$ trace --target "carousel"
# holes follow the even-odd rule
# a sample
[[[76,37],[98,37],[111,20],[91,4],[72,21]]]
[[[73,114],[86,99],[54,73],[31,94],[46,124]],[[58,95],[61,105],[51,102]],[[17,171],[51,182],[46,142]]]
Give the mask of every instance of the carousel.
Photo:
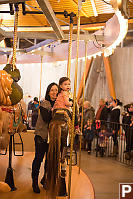
[[[20,171],[17,174],[21,176],[22,180],[15,182],[14,177],[14,165],[18,158],[24,159],[24,164],[18,164],[15,168],[15,172],[17,172],[17,166],[25,168],[26,164],[30,167],[28,160],[28,156],[24,156],[23,141],[21,136],[26,130],[25,119],[26,121],[26,114],[24,110],[22,101],[23,97],[23,90],[18,83],[21,77],[20,72],[16,65],[22,60],[25,62],[31,59],[41,64],[39,100],[41,99],[42,62],[54,62],[67,60],[67,72],[66,76],[70,78],[71,70],[71,61],[75,60],[74,85],[73,93],[70,94],[73,101],[72,116],[71,121],[65,111],[59,111],[57,115],[55,114],[49,126],[49,141],[47,181],[49,186],[48,190],[44,190],[41,196],[51,198],[80,198],[87,199],[85,198],[95,199],[95,194],[93,186],[89,179],[81,169],[81,140],[82,136],[81,132],[77,132],[74,127],[76,108],[76,103],[82,96],[84,101],[84,93],[87,77],[91,67],[92,60],[99,56],[103,57],[104,64],[109,87],[110,95],[116,98],[112,77],[109,56],[113,53],[115,49],[123,40],[127,33],[129,16],[128,7],[132,8],[132,0],[112,0],[108,1],[100,0],[71,0],[67,1],[59,0],[18,0],[4,0],[0,2],[0,14],[4,15],[8,13],[8,20],[5,18],[1,19],[0,36],[1,41],[9,41],[13,38],[12,47],[0,47],[0,55],[7,55],[7,60],[3,57],[3,62],[5,66],[0,72],[0,150],[1,154],[0,161],[0,168],[5,167],[4,160],[7,164],[7,168],[5,180],[0,182],[0,193],[3,199],[7,197],[5,192],[10,192],[10,198],[26,197],[26,193],[29,198],[34,196],[31,190],[24,193],[17,189],[17,182],[23,185],[27,183]],[[67,149],[62,145],[60,148],[61,142],[61,135],[65,132],[69,135],[69,150],[66,155],[67,169],[67,174],[65,178],[61,176],[62,166],[61,162],[63,151]],[[77,93],[77,75],[80,59],[84,59],[84,71]],[[80,149],[78,153],[73,149],[74,137],[78,133],[80,140]],[[29,47],[20,48],[21,40],[25,40]],[[20,145],[22,150],[22,154],[17,154],[16,149],[16,145]],[[15,134],[19,134],[19,142],[15,141]],[[82,111],[81,130],[83,126],[83,107]],[[7,31],[6,26],[10,26]],[[12,29],[14,23],[14,31]],[[15,156],[23,156],[14,158]],[[3,157],[3,163],[1,160]]]

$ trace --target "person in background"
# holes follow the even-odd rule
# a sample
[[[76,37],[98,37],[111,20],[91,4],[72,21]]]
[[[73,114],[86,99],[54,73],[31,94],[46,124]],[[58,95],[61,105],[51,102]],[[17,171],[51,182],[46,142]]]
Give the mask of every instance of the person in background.
[[[35,98],[29,102],[28,105],[28,113],[27,111],[28,119],[28,129],[35,129],[36,124],[38,116],[38,114],[39,102],[37,97],[33,97]]]
[[[94,136],[94,130],[95,130],[93,121],[89,119],[88,118],[87,123],[84,127],[83,130],[83,134],[85,141],[87,144],[87,149],[89,155],[91,152],[92,143]]]
[[[35,128],[38,116],[38,114],[39,102],[37,97],[35,97],[31,106],[32,112],[32,128]]]
[[[107,131],[106,126],[102,126],[102,130],[101,128],[99,133],[98,131],[98,147],[97,148],[99,153],[101,157],[103,157],[106,151],[108,142],[109,141],[109,137],[112,136],[112,133]]]
[[[78,101],[79,115],[82,111],[83,101],[83,98],[80,98]]]
[[[40,109],[40,113],[38,116],[38,117],[35,130],[35,139],[34,137],[35,143],[35,155],[34,159],[32,163],[32,187],[34,192],[36,193],[40,193],[40,191],[38,183],[38,179],[41,163],[43,160],[43,159],[45,155],[44,174],[44,175],[42,179],[41,178],[41,183],[45,189],[46,183],[45,185],[47,166],[47,159],[48,145],[47,140],[48,142],[48,136],[49,124],[52,118],[52,112],[51,110],[54,105],[55,101],[57,97],[58,91],[58,86],[57,84],[53,82],[48,86],[46,91],[45,100],[42,101],[39,108]]]
[[[91,105],[89,101],[85,101],[83,105],[83,126],[87,124],[88,119],[93,121],[95,118],[95,110]]]
[[[114,144],[113,151],[113,156],[116,156],[118,153],[118,142],[117,138],[118,136],[118,132],[120,128],[120,111],[122,104],[119,99],[114,99],[112,104],[113,106],[113,107],[110,113],[110,122],[112,123],[111,125],[111,129],[113,134],[112,138],[113,137]]]
[[[99,103],[99,107],[96,114],[96,122],[102,121],[101,122],[101,127],[104,126],[106,126],[106,124],[108,113],[108,108],[106,107],[105,100],[104,99],[100,99]]]
[[[85,101],[83,105],[83,127],[82,131],[84,134],[84,126],[88,125],[87,124],[88,119],[89,120],[93,121],[95,118],[95,111],[93,107],[91,105],[89,101]],[[82,149],[85,149],[86,151],[86,140],[84,135],[83,138],[83,144]],[[81,118],[82,120],[82,113],[80,113]],[[81,126],[81,122],[80,120],[80,124]]]
[[[107,110],[108,108],[107,121],[107,131],[110,132],[111,130],[111,125],[110,121],[111,117],[110,113],[113,107],[113,97],[109,97],[111,98],[107,99],[106,104]]]
[[[127,111],[123,113],[123,117],[122,121],[124,132],[125,130],[126,146],[126,150],[124,151],[125,153],[125,158],[128,160],[130,160],[131,156],[130,158],[131,154],[130,155],[131,151],[132,149],[133,151],[133,103],[132,103],[130,104],[129,104],[123,107],[128,110]]]

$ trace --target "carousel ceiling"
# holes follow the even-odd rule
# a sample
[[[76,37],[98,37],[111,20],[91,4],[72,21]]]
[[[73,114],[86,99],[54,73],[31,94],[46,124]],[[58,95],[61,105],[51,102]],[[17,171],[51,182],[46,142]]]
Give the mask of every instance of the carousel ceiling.
[[[0,0],[0,39],[2,42],[0,43],[2,51],[9,52],[13,45],[13,37],[14,15],[14,4],[19,1],[19,7],[18,30],[18,43],[17,48],[21,50],[26,49],[26,53],[32,50],[32,49],[48,45],[58,40],[62,40],[62,43],[67,43],[69,39],[69,30],[70,18],[73,14],[77,15],[73,17],[73,40],[76,40],[77,19],[78,7],[78,0],[16,0]],[[81,21],[81,40],[85,40],[83,39],[86,38],[86,40],[95,40],[95,37],[90,34],[98,30],[100,31],[104,29],[108,20],[112,18],[115,12],[111,4],[113,2],[117,0],[82,0]],[[127,12],[129,17],[128,24],[129,22],[129,29],[133,30],[132,29],[133,21],[133,7],[132,0],[122,0],[124,6],[126,5]],[[97,41],[104,41],[102,33],[97,34]]]

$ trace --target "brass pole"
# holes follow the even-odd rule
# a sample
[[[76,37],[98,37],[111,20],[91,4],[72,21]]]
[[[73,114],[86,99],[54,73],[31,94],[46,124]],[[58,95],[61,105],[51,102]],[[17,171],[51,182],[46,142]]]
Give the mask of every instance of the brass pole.
[[[72,167],[72,154],[73,150],[74,134],[74,128],[75,116],[75,112],[76,96],[77,80],[78,63],[79,49],[79,44],[80,28],[80,20],[81,6],[79,6],[78,9],[78,18],[77,33],[77,49],[76,58],[75,73],[74,89],[73,109],[72,123],[71,138],[71,142],[70,157],[69,172],[68,187],[68,199],[70,199],[71,187],[71,183]],[[80,0],[77,2],[81,2]]]
[[[14,24],[14,28],[13,43],[13,64],[12,62],[13,66],[13,70],[16,69],[16,53],[17,39],[17,34],[18,20],[18,15],[19,9],[18,4],[15,4],[15,15]]]
[[[41,94],[42,80],[42,66],[43,60],[43,56],[41,56],[41,65],[40,78],[40,86],[39,99],[39,107],[40,105]],[[40,108],[39,110],[39,115],[40,113]]]
[[[83,100],[82,109],[81,124],[81,131],[82,133],[83,125],[83,113],[84,107],[83,109],[84,101],[85,87],[85,76],[86,72],[85,74],[87,62],[87,42],[85,42],[85,60],[84,67],[83,82]],[[82,135],[80,135],[80,144],[79,159],[79,174],[80,174],[81,160],[81,147]]]
[[[70,27],[69,36],[69,45],[68,54],[68,58],[67,71],[67,77],[70,78],[70,73],[71,65],[71,61],[72,47],[72,41],[73,27],[73,23],[70,23]]]

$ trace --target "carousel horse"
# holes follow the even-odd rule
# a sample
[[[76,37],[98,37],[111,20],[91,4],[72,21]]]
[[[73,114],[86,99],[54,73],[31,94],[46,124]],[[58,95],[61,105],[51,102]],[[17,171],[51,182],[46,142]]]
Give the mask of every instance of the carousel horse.
[[[18,103],[18,104],[11,107],[3,106],[0,107],[0,150],[6,149],[9,143],[10,137],[10,135],[14,135],[12,134],[17,133],[25,132],[27,130],[27,126],[25,125],[23,121],[25,120],[25,114],[21,105],[21,103]]]
[[[65,159],[67,151],[67,139],[69,128],[71,121],[68,113],[67,110],[64,109],[64,110],[57,109],[53,114],[53,118],[51,122],[50,121],[49,132],[49,147],[47,159],[48,161],[47,166],[47,170],[46,175],[47,175],[46,179],[49,189],[50,193],[52,196],[52,198],[56,198],[56,194],[57,196],[58,194],[60,183],[60,177],[65,178],[66,174],[66,166]]]
[[[23,92],[21,88],[17,83],[18,80],[19,82],[20,77],[20,73],[18,69],[12,70],[12,64],[7,64],[4,69],[0,71],[0,150],[3,150],[7,148],[9,144],[10,139],[10,135],[16,133],[16,132],[20,132],[27,129],[23,126],[22,119],[22,106],[21,108],[18,104],[22,98],[23,96]],[[11,190],[11,189],[7,183],[1,182],[0,183],[0,192],[7,192]]]
[[[21,88],[17,83],[20,79],[20,73],[18,69],[12,70],[12,64],[7,64],[4,68],[4,69],[0,71],[0,149],[6,149],[9,143],[10,134],[8,133],[13,133],[19,131],[19,126],[21,123],[21,117],[19,117],[19,121],[20,120],[16,126],[15,125],[16,123],[14,119],[16,119],[18,117],[13,115],[17,115],[16,112],[18,109],[20,113],[20,108],[17,107],[18,101],[19,103],[23,96],[23,92]]]

